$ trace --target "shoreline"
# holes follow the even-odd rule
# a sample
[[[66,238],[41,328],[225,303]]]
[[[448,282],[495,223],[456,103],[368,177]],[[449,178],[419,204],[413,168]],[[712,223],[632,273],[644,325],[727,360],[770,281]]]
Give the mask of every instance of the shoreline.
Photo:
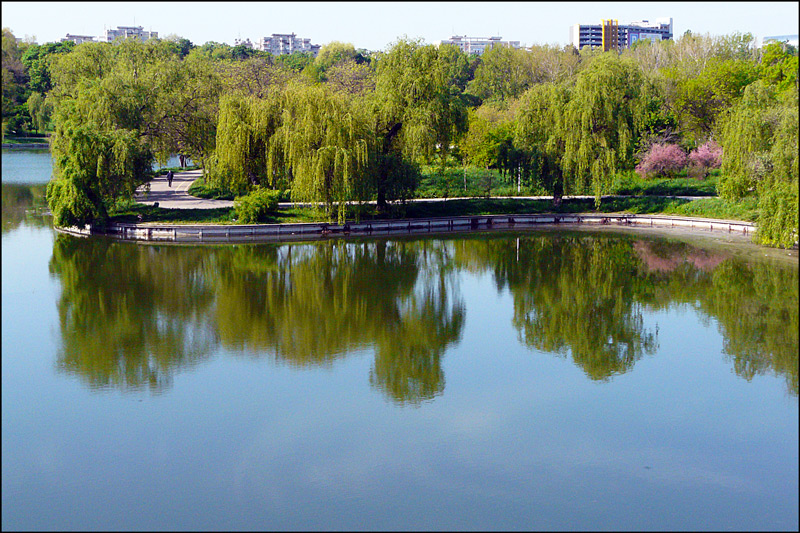
[[[50,147],[49,143],[28,143],[12,144],[2,143],[2,149],[49,149]]]
[[[152,223],[113,223],[104,229],[87,226],[83,228],[54,228],[58,231],[79,236],[104,235],[120,240],[143,242],[213,244],[245,242],[285,242],[303,240],[316,240],[333,237],[447,233],[498,229],[526,229],[544,225],[572,225],[675,228],[749,236],[756,231],[756,225],[750,222],[664,215],[609,214],[579,213],[575,214],[539,214],[459,216],[428,218],[376,220],[338,224],[323,222],[240,225],[236,224],[174,224]]]

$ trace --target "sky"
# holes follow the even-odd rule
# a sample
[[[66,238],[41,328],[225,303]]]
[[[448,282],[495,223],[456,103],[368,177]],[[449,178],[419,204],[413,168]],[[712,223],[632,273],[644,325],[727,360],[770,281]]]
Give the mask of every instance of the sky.
[[[198,45],[211,41],[233,44],[235,38],[258,40],[273,33],[293,33],[320,46],[336,40],[371,50],[384,50],[399,38],[406,37],[432,43],[458,35],[473,37],[499,36],[506,40],[520,41],[522,45],[547,44],[563,46],[569,42],[569,29],[574,23],[599,24],[602,19],[617,19],[620,24],[666,17],[673,17],[673,31],[676,39],[688,29],[697,34],[721,35],[750,32],[759,40],[766,36],[798,34],[798,2],[416,2],[56,2],[2,1],[2,27],[11,29],[16,37],[33,38],[37,43],[56,42],[68,34],[103,36],[105,28],[120,26],[142,26],[164,38],[174,35],[186,38]]]

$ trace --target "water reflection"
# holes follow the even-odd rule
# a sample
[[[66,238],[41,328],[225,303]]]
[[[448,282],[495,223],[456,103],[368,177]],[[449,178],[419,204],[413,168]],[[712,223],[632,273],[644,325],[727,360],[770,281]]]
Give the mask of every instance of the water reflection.
[[[435,241],[403,242],[378,241],[367,243],[336,242],[317,245],[247,246],[218,251],[219,280],[215,318],[222,344],[229,348],[245,349],[255,356],[269,354],[277,360],[298,367],[329,364],[335,359],[357,350],[372,347],[376,352],[369,382],[399,403],[415,403],[432,398],[443,390],[445,382],[439,361],[447,346],[459,340],[464,320],[464,304],[452,300],[453,275],[441,266],[447,264],[444,243]]]
[[[175,372],[205,360],[216,343],[216,335],[207,325],[206,316],[213,303],[213,277],[209,282],[204,268],[208,255],[203,250],[156,247],[123,246],[102,238],[81,239],[57,235],[49,271],[61,280],[62,292],[58,305],[63,349],[58,354],[57,367],[62,371],[79,376],[93,388],[112,387],[136,390],[146,388],[157,392],[169,385]]]
[[[558,235],[540,234],[516,239],[491,239],[475,242],[463,241],[458,244],[460,258],[467,263],[493,272],[498,290],[508,289],[514,297],[513,323],[523,343],[538,350],[570,357],[591,379],[602,380],[627,371],[644,355],[653,354],[657,347],[656,333],[643,327],[642,296],[648,289],[647,281],[637,274],[638,261],[629,241],[612,236]]]
[[[220,347],[239,356],[268,359],[300,369],[332,365],[349,354],[369,350],[375,355],[367,380],[391,402],[415,405],[444,393],[443,357],[462,337],[467,313],[458,283],[465,271],[491,273],[498,291],[508,290],[513,299],[513,324],[523,345],[571,359],[592,380],[605,381],[633,369],[640,358],[658,353],[658,332],[645,326],[647,313],[687,306],[717,324],[735,373],[748,380],[764,372],[784,376],[790,394],[798,394],[798,272],[796,267],[744,260],[670,240],[604,233],[546,232],[512,236],[496,234],[446,239],[331,241],[308,244],[272,244],[211,247],[141,246],[98,239],[57,236],[50,268],[63,285],[59,308],[62,344],[57,367],[78,376],[93,387],[164,390],[177,372],[210,358]]]
[[[458,341],[464,321],[463,303],[453,300],[453,273],[447,269],[444,242],[377,242],[352,244],[229,246],[218,248],[141,247],[102,239],[79,239],[58,235],[50,270],[62,280],[63,290],[59,306],[63,346],[57,367],[67,372],[79,374],[94,387],[111,386],[136,389],[146,385],[157,391],[170,384],[174,371],[204,359],[217,345],[253,357],[269,357],[298,368],[325,365],[356,350],[374,347],[375,359],[369,382],[397,403],[419,403],[441,393],[445,385],[440,360],[448,345]]]
[[[48,211],[45,196],[46,184],[2,183],[2,233],[6,233],[17,228],[24,222],[35,227],[42,227],[50,225],[51,216],[44,214]]]

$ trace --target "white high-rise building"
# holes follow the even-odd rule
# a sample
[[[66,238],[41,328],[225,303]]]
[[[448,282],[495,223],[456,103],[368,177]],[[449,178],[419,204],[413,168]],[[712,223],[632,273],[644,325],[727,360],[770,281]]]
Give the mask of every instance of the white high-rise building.
[[[495,36],[486,38],[480,37],[474,37],[460,36],[456,35],[447,40],[442,40],[437,43],[437,47],[443,44],[451,44],[459,47],[462,52],[472,55],[481,55],[487,50],[499,45],[509,46],[513,48],[520,48],[520,41],[503,41],[501,37]]]

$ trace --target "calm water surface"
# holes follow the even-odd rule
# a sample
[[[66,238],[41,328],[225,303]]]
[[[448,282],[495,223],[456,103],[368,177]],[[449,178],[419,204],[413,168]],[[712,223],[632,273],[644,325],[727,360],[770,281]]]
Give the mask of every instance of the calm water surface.
[[[211,246],[139,245],[100,238],[80,239],[55,233],[40,209],[44,178],[6,181],[7,155],[4,150],[2,253],[2,520],[4,529],[798,529],[798,259],[716,237],[684,237],[643,232],[547,230],[422,238],[358,239],[308,243]]]

